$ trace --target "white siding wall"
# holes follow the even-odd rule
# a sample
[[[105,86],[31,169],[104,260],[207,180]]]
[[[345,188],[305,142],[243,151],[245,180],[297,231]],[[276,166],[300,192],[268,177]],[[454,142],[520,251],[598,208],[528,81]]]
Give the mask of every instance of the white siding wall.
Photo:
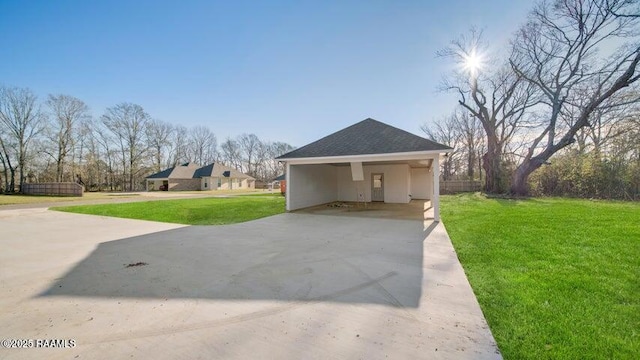
[[[410,181],[411,185],[411,191],[412,199],[419,199],[424,200],[431,199],[433,192],[433,175],[428,168],[410,168],[411,177]]]
[[[329,165],[291,165],[288,176],[290,180],[287,184],[289,206],[288,210],[294,210],[335,201],[337,200],[337,192],[336,167]]]
[[[227,190],[231,188],[230,178],[222,177],[220,186],[218,189],[225,190]]]
[[[337,198],[340,201],[371,201],[371,174],[376,173],[380,173],[384,174],[384,201],[390,203],[408,203],[410,199],[409,196],[410,172],[409,166],[405,164],[391,165],[368,165],[364,164],[363,168],[365,181],[352,182],[352,176],[350,166],[342,166],[336,167],[337,171],[337,187],[338,191]]]

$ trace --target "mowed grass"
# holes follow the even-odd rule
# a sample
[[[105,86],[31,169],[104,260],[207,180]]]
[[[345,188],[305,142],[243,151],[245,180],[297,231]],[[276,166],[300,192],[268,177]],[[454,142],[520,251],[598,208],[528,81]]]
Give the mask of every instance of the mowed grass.
[[[505,359],[638,359],[640,355],[640,203],[629,203],[552,198],[524,200],[488,199],[479,194],[442,196],[442,217],[462,264]]]
[[[218,225],[238,223],[282,213],[285,212],[284,199],[281,195],[263,194],[257,195],[229,197],[223,198],[206,198],[171,200],[165,200],[116,204],[91,205],[60,207],[51,208],[53,210],[76,213],[155,221],[193,225]]]
[[[235,189],[231,190],[197,191],[161,192],[158,191],[154,192],[85,192],[82,197],[66,196],[27,195],[17,194],[0,194],[0,206],[5,205],[28,204],[42,204],[63,202],[98,201],[104,201],[148,197],[154,198],[191,195],[208,196],[230,195],[254,193],[259,194],[265,193],[264,190],[246,189]],[[275,192],[268,192],[271,194],[277,193]]]

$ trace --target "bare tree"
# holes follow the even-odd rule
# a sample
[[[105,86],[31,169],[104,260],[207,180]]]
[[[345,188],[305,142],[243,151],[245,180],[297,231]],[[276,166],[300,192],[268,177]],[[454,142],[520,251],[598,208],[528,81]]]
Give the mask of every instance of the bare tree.
[[[203,165],[214,161],[216,156],[217,140],[214,134],[208,127],[202,126],[196,126],[189,131],[189,142],[188,147],[190,160],[200,165]]]
[[[165,158],[168,149],[171,145],[171,139],[174,129],[170,124],[157,120],[150,121],[146,130],[148,135],[146,135],[149,147],[152,152],[152,155],[154,159],[154,171],[158,172],[162,170]]]
[[[13,192],[15,188],[15,179],[16,167],[11,160],[17,157],[15,153],[16,146],[13,144],[13,140],[3,126],[0,126],[0,162],[3,166],[4,192]]]
[[[93,124],[88,125],[93,129],[92,136],[96,143],[99,150],[95,151],[99,159],[101,156],[106,166],[106,174],[105,181],[110,190],[113,191],[115,183],[115,166],[117,153],[115,149],[115,141],[110,131],[99,124]]]
[[[483,139],[484,135],[484,131],[481,124],[476,117],[465,111],[456,111],[452,116],[452,120],[454,121],[456,128],[460,135],[459,140],[463,148],[463,153],[466,159],[466,174],[469,180],[473,180],[475,175],[475,169],[478,164],[477,160],[482,153],[484,143]]]
[[[575,135],[575,142],[581,155],[589,151],[594,151],[599,154],[606,149],[614,140],[624,135],[628,130],[624,123],[631,118],[637,117],[640,112],[640,94],[631,92],[625,92],[625,99],[620,99],[618,95],[623,95],[619,93],[613,96],[594,111],[591,116],[589,126],[583,127],[578,130]],[[570,107],[567,112],[562,115],[563,126],[570,127],[578,117],[578,112],[583,106]],[[584,103],[590,99],[583,99]]]
[[[168,161],[166,165],[168,167],[176,166],[179,163],[188,161],[187,151],[188,129],[181,125],[176,125],[173,129],[172,135],[170,137],[170,145]]]
[[[261,145],[260,139],[254,134],[244,134],[238,136],[237,141],[238,144],[243,156],[243,162],[247,166],[243,166],[244,172],[252,176],[256,176],[257,169],[256,162],[258,153]]]
[[[268,157],[264,163],[265,171],[265,181],[271,181],[276,177],[284,173],[285,169],[284,164],[280,163],[276,158],[290,151],[294,150],[294,147],[287,143],[281,142],[273,142],[268,145]]]
[[[238,170],[243,171],[242,166],[242,156],[240,147],[237,141],[230,138],[227,138],[221,145],[221,152],[222,150],[221,158],[224,164],[228,166],[233,167]]]
[[[89,117],[89,110],[87,105],[82,101],[74,97],[66,95],[50,95],[46,103],[51,113],[52,119],[45,131],[46,136],[51,147],[44,151],[52,158],[56,165],[56,181],[60,182],[63,181],[64,167],[66,158],[73,149],[74,133],[79,122]]]
[[[461,141],[461,134],[458,130],[455,118],[451,116],[438,121],[431,125],[425,124],[421,126],[421,130],[425,133],[428,138],[439,143],[452,147],[452,149],[443,160],[441,173],[443,180],[451,180],[456,172],[458,172],[460,165],[461,146],[459,146]]]
[[[95,128],[95,122],[90,118],[80,122],[78,125],[77,137],[82,139],[81,141],[85,143],[86,151],[84,163],[78,164],[78,169],[76,173],[81,174],[85,178],[86,190],[94,190],[101,191],[104,185],[109,183],[108,171],[109,169],[106,162],[107,158],[102,155],[101,146],[99,139],[99,135]],[[75,158],[75,152],[73,156]]]
[[[123,184],[128,183],[128,190],[131,191],[135,189],[135,179],[139,172],[141,163],[148,150],[148,145],[145,138],[146,134],[145,130],[147,125],[150,120],[149,116],[140,105],[129,103],[121,103],[107,109],[101,120],[104,125],[114,136],[121,154],[121,160],[123,168]]]
[[[573,143],[579,130],[590,125],[597,110],[616,94],[632,91],[640,76],[637,69],[640,59],[639,24],[640,18],[628,15],[636,11],[637,2],[633,0],[557,0],[538,4],[530,14],[528,23],[522,27],[513,43],[513,51],[510,61],[511,67],[516,75],[535,87],[542,96],[543,116],[537,117],[540,121],[537,125],[538,133],[530,144],[524,158],[513,175],[510,191],[515,194],[528,194],[527,180],[530,174],[548,161],[553,154]]]
[[[8,160],[15,154],[17,162],[17,170],[19,174],[19,185],[21,191],[26,178],[26,170],[30,146],[36,137],[42,130],[44,117],[39,108],[36,95],[28,89],[24,88],[0,88],[0,126],[4,127],[2,145],[5,161],[9,164]],[[8,165],[12,174],[12,179],[15,174],[16,169],[11,165]],[[13,180],[11,179],[8,190],[13,191]],[[8,146],[15,146],[15,152],[10,150]]]
[[[537,101],[533,87],[520,76],[514,73],[506,64],[502,65],[496,60],[484,59],[484,62],[498,63],[498,66],[482,66],[482,56],[486,56],[486,48],[482,40],[482,33],[472,28],[469,36],[463,36],[459,39],[452,41],[450,47],[440,51],[439,55],[453,60],[459,65],[457,71],[444,81],[443,90],[456,92],[459,96],[458,104],[475,117],[482,125],[486,138],[486,152],[483,156],[483,167],[485,171],[485,191],[495,193],[503,193],[506,189],[505,178],[503,165],[503,156],[505,149],[515,134],[517,130],[526,125],[527,115],[527,110],[536,105]]]

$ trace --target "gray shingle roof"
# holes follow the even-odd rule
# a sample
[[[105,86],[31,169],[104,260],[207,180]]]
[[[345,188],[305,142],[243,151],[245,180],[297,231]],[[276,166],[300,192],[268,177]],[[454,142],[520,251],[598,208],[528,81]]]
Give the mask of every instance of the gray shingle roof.
[[[200,178],[205,176],[210,177],[215,164],[216,163],[212,163],[210,164],[197,169],[192,177],[196,178]]]
[[[223,177],[223,173],[228,171],[230,175],[225,177],[245,179],[249,179],[253,180],[254,178],[229,167],[216,163],[212,163],[203,167],[199,167],[194,164],[187,163],[169,168],[157,173],[148,176],[147,179],[171,178],[172,179],[193,179],[205,177]]]
[[[173,167],[166,169],[154,174],[147,176],[147,179],[162,178],[168,178],[172,171],[173,171],[174,167]]]
[[[362,121],[295,150],[281,156],[276,159],[320,157],[394,153],[424,151],[441,151],[445,152],[452,149],[451,147],[429,140],[370,118]]]
[[[242,178],[253,179],[252,177],[230,167],[217,163],[212,163],[202,167],[197,170],[194,175],[194,178],[209,177],[223,177]],[[225,172],[229,172],[229,176],[224,175]]]
[[[195,164],[187,163],[179,166],[176,166],[172,172],[169,177],[175,179],[188,179],[195,178],[194,175],[197,170],[198,170],[199,166]]]

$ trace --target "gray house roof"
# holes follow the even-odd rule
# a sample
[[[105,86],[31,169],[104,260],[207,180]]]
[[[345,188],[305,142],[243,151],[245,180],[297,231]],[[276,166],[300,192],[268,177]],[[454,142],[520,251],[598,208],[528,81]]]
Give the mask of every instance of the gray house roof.
[[[212,163],[196,170],[193,178],[210,177],[224,177],[254,179],[254,178],[241,172],[229,167],[222,165],[218,163]]]
[[[166,169],[154,174],[147,176],[147,179],[166,178],[168,178],[174,169],[176,167],[171,167],[167,169]]]
[[[205,177],[221,177],[247,179],[254,180],[254,178],[229,167],[216,163],[212,163],[208,165],[201,167],[197,165],[189,163],[185,163],[174,167],[169,168],[146,177],[149,179],[195,179]]]
[[[174,167],[174,169],[168,178],[179,179],[188,179],[195,178],[194,175],[199,167],[197,164],[186,163],[179,166]]]
[[[413,134],[370,118],[368,118],[360,122],[278,157],[277,159],[306,158],[374,154],[380,154],[425,151],[439,151],[446,152],[453,148]]]

